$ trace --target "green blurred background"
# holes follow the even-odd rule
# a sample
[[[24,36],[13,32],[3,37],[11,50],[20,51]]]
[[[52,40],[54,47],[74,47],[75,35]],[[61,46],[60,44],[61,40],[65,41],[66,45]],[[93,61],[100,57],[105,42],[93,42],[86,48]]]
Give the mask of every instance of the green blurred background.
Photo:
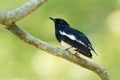
[[[54,33],[54,25],[52,21],[48,18],[49,16],[62,18],[68,21],[71,25],[73,27],[80,30],[86,34],[88,36],[97,52],[98,52],[99,56],[94,55],[92,60],[90,61],[93,61],[105,67],[109,72],[111,76],[112,80],[119,80],[120,78],[120,70],[119,72],[120,65],[120,61],[119,63],[120,57],[120,4],[120,0],[49,0],[45,3],[41,7],[31,14],[18,22],[16,23],[20,26],[34,36],[53,45],[63,48],[57,41],[55,38]],[[3,25],[0,25],[0,80],[102,80],[96,74],[90,71],[80,67],[72,63],[61,58],[56,57],[34,47],[27,44],[20,40],[14,35],[10,32],[6,30],[5,30]],[[16,8],[28,1],[26,0],[1,0],[0,3],[0,10],[11,10]]]

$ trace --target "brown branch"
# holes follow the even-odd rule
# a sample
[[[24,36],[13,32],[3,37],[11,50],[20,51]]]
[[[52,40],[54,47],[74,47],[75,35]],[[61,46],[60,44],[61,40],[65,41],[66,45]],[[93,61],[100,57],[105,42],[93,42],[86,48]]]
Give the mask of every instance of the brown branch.
[[[15,24],[11,24],[10,26],[6,27],[6,29],[13,33],[19,38],[23,41],[31,45],[35,46],[35,47],[43,50],[53,55],[61,57],[76,64],[92,71],[98,74],[102,79],[103,80],[110,80],[110,77],[107,70],[103,67],[93,62],[87,60],[83,58],[76,55],[72,54],[69,52],[65,50],[63,50],[47,43],[43,41],[42,41],[39,39],[34,37],[27,32],[22,29]]]
[[[82,67],[92,71],[99,75],[100,76],[102,80],[110,80],[110,77],[108,71],[103,67],[93,62],[87,60],[83,58],[76,55],[72,54],[69,52],[65,50],[63,50],[47,43],[43,41],[42,41],[39,39],[34,37],[27,32],[22,29],[15,24],[14,23],[28,15],[39,7],[42,3],[46,1],[47,0],[29,0],[29,1],[20,7],[14,10],[8,11],[9,12],[5,11],[0,11],[0,24],[2,24],[6,26],[5,28],[14,34],[23,41],[35,47],[43,50],[53,55],[61,57],[78,65]]]
[[[0,11],[0,23],[4,25],[9,25],[16,22],[17,21],[25,17],[35,10],[45,2],[47,0],[30,0],[24,4],[20,7],[10,11]]]

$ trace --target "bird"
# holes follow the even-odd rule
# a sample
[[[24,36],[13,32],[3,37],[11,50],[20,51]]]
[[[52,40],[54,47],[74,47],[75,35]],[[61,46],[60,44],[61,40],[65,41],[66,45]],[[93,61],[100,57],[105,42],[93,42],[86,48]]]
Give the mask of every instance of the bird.
[[[55,33],[56,39],[60,42],[62,46],[66,47],[66,50],[68,50],[72,48],[74,48],[74,49],[78,55],[78,53],[79,53],[87,57],[92,59],[92,55],[91,51],[93,51],[97,56],[97,54],[93,47],[92,46],[91,42],[90,41],[85,34],[78,30],[71,27],[68,22],[63,19],[59,18],[48,17],[54,22],[55,28]]]

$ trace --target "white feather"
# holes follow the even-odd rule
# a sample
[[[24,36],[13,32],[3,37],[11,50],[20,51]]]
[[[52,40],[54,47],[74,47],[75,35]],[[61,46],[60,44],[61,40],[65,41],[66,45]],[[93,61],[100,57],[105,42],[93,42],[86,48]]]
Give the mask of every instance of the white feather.
[[[64,32],[60,31],[59,31],[61,35],[62,35],[66,36],[72,40],[74,40],[85,46],[86,46],[81,40],[77,40],[75,36],[71,34],[68,34],[63,31]]]
[[[67,34],[64,32],[60,31],[60,34],[68,37],[73,40],[77,39],[75,37],[75,36]]]
[[[67,48],[73,47],[72,46],[63,41],[61,41],[61,45]]]

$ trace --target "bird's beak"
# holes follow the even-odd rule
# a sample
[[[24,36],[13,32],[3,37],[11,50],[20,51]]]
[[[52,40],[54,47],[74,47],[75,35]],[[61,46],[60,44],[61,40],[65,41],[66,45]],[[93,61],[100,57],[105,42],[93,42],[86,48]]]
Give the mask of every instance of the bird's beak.
[[[55,22],[55,18],[49,17],[49,18]]]

